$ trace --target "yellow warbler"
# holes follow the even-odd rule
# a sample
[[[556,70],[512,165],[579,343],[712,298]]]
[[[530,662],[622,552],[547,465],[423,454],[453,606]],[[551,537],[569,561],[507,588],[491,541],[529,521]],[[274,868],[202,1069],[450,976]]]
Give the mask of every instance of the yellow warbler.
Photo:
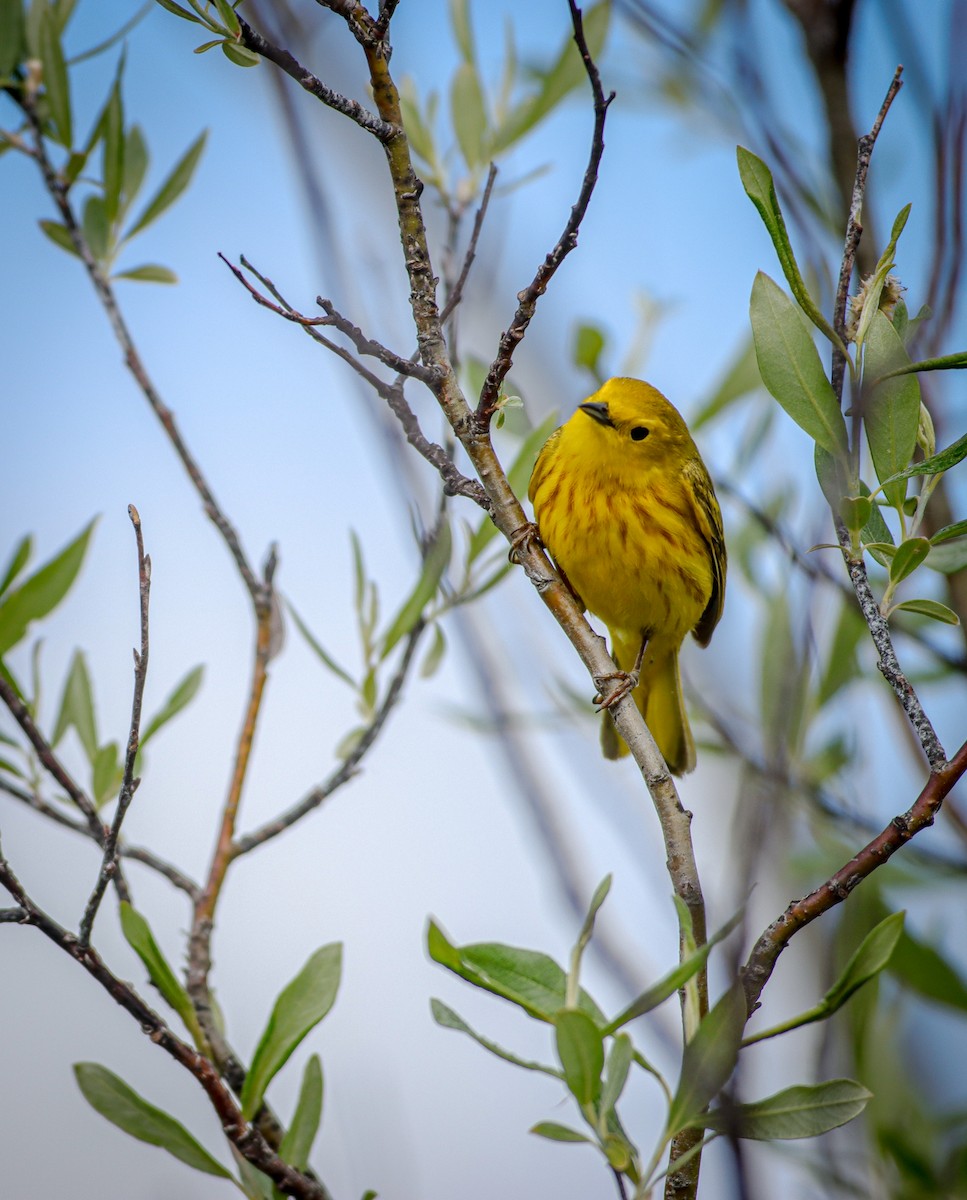
[[[671,771],[679,775],[695,768],[695,748],[683,705],[678,663],[680,646],[689,630],[706,646],[723,610],[727,555],[720,511],[709,474],[681,415],[655,387],[631,378],[614,378],[605,383],[544,443],[528,488],[540,537],[580,604],[607,625],[617,666],[632,678],[634,699]],[[606,710],[601,740],[605,757],[616,758],[629,752]]]

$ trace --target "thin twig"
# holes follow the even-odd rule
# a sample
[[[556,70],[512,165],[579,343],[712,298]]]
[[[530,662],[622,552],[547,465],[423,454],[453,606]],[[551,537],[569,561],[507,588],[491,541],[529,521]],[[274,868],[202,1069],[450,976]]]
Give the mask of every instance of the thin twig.
[[[399,131],[393,125],[382,120],[357,102],[331,89],[304,67],[287,51],[273,44],[250,26],[242,16],[238,15],[242,33],[241,43],[264,58],[272,62],[300,86],[330,108],[344,115],[385,144],[393,139]],[[331,8],[335,5],[325,4]]]
[[[80,924],[78,940],[82,949],[89,945],[94,922],[108,885],[118,870],[118,846],[121,826],[140,781],[134,774],[136,760],[140,742],[140,730],[143,696],[147,673],[149,650],[149,607],[151,564],[150,557],[145,554],[139,513],[133,504],[127,508],[135,533],[137,549],[139,587],[140,650],[134,652],[135,671],[131,718],[122,780],[115,815],[104,843],[101,869]]]
[[[596,184],[598,171],[604,148],[604,129],[607,110],[616,93],[604,95],[598,70],[591,57],[584,34],[581,13],[574,0],[568,0],[576,42],[594,95],[594,128],[589,158],[580,192],[559,240],[540,266],[531,282],[519,295],[519,304],[511,324],[501,337],[497,353],[490,367],[481,392],[476,411],[477,420],[486,427],[496,409],[500,388],[510,369],[514,352],[522,339],[536,310],[538,299],[544,294],[551,279],[565,258],[577,245],[578,231],[583,220]]]
[[[434,382],[431,372],[420,363],[405,358],[365,335],[361,330],[336,310],[331,301],[318,295],[316,301],[326,314],[326,319],[314,322],[321,324],[328,324],[337,329],[351,340],[360,354],[373,357],[398,374],[417,379],[432,387]]]
[[[49,803],[37,793],[33,793],[19,787],[4,776],[0,776],[0,789],[46,818],[96,843],[97,838],[87,824],[69,815],[56,805]],[[119,855],[139,862],[165,877],[178,889],[185,892],[191,899],[195,899],[201,890],[198,885],[175,866],[145,848],[127,844],[123,840],[118,843]]]
[[[789,905],[785,912],[765,930],[753,949],[742,971],[749,1013],[755,1010],[762,991],[772,973],[778,958],[795,933],[847,898],[853,889],[918,833],[932,824],[948,793],[967,771],[967,741],[940,770],[932,771],[914,804],[904,813],[895,817],[885,829],[827,881],[804,898]]]
[[[337,790],[358,774],[360,763],[379,735],[388,717],[399,699],[421,638],[426,628],[424,622],[419,621],[407,636],[402,656],[381,704],[349,754],[334,773],[323,783],[314,788],[301,800],[279,816],[236,840],[233,847],[233,858],[247,853],[284,832],[325,801]]]
[[[452,288],[440,313],[441,324],[446,322],[460,304],[470,271],[476,256],[477,247],[498,172],[496,165],[491,162],[480,203],[478,207],[461,270]]]

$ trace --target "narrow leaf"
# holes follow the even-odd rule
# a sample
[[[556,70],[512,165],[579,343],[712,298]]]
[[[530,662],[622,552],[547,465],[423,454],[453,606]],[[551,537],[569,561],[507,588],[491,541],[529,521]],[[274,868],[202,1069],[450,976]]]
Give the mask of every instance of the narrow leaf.
[[[538,1062],[521,1058],[478,1033],[458,1014],[437,998],[431,998],[431,1011],[434,1021],[443,1028],[448,1028],[465,1034],[490,1053],[501,1059],[521,1068],[546,1074],[558,1079],[563,1079],[563,1073],[557,1069]]]
[[[198,665],[190,670],[171,692],[160,709],[146,724],[140,738],[140,746],[142,750],[149,740],[192,701],[202,685],[205,670],[204,665]]]
[[[694,1125],[715,1130],[726,1135],[765,1141],[788,1140],[815,1137],[846,1124],[862,1112],[873,1095],[861,1085],[850,1079],[836,1079],[810,1086],[802,1085],[791,1087],[758,1102],[733,1106],[726,1110],[716,1110],[696,1120]]]
[[[312,650],[328,670],[337,676],[355,690],[356,686],[355,680],[328,654],[314,636],[291,603],[287,600],[286,605],[298,629]]]
[[[959,616],[947,606],[939,602],[927,599],[914,599],[905,601],[896,605],[896,609],[914,612],[953,626],[957,626],[961,623]]]
[[[828,1014],[835,1012],[861,987],[886,967],[902,933],[905,913],[901,911],[889,916],[874,927],[866,936],[849,960],[838,978],[823,998],[823,1003],[827,1008]]]
[[[895,264],[896,245],[909,216],[911,205],[907,204],[900,212],[894,222],[889,243],[881,255],[872,276],[866,283],[863,310],[853,339],[858,347],[864,345],[873,321],[878,313],[883,289],[886,279]]]
[[[884,379],[905,374],[936,370],[963,369],[967,368],[967,352],[960,352],[949,355],[913,362],[907,361],[886,372],[880,379]]]
[[[904,930],[889,961],[889,972],[908,989],[930,1000],[967,1013],[967,981],[952,964],[935,946],[918,938]]]
[[[579,1009],[566,1009],[557,1013],[554,1019],[557,1050],[568,1088],[582,1107],[592,1104],[599,1098],[601,1090],[601,1078],[604,1066],[603,1038],[593,1020],[584,1012]]]
[[[600,1100],[601,1114],[606,1118],[614,1109],[624,1089],[633,1059],[634,1049],[630,1037],[622,1032],[614,1038],[607,1057],[604,1082]]]
[[[863,393],[863,421],[878,481],[886,480],[908,465],[915,452],[920,411],[920,387],[915,377],[908,375],[886,380]],[[864,373],[872,376],[883,375],[893,366],[908,359],[904,345],[890,321],[883,312],[878,311],[873,318],[866,341]],[[884,494],[891,505],[899,508],[905,497],[907,481],[901,480],[884,488]]]
[[[98,751],[98,741],[92,688],[85,657],[82,651],[78,650],[73,655],[63,689],[60,707],[51,740],[53,747],[58,744],[69,728],[74,728],[87,756],[89,762],[93,765]]]
[[[195,15],[174,0],[155,0],[161,7],[175,15],[193,23],[203,24],[203,22]]]
[[[898,480],[923,475],[934,475],[943,473],[967,457],[967,433],[949,447],[926,459],[903,470],[885,481],[883,486]]]
[[[953,538],[958,538],[967,534],[967,520],[963,520],[944,527],[936,532],[930,539],[931,544],[935,546],[943,542]],[[0,586],[0,593],[4,589]]]
[[[46,8],[40,22],[40,55],[43,65],[43,75],[49,112],[55,133],[55,141],[70,150],[72,143],[72,121],[69,79],[61,44],[61,34],[54,12]]]
[[[337,943],[323,946],[313,954],[299,973],[280,994],[254,1054],[241,1094],[242,1108],[246,1119],[251,1119],[258,1110],[267,1087],[301,1041],[332,1008],[338,989],[341,971],[341,945]]]
[[[140,191],[149,164],[149,155],[142,130],[135,124],[130,127],[125,140],[122,189],[123,197],[123,214],[127,211]]]
[[[815,304],[807,289],[793,251],[777,196],[771,171],[763,161],[743,147],[737,147],[737,160],[740,176],[744,189],[757,210],[771,238],[788,284],[801,309],[829,340],[846,355],[846,350],[841,340]]]
[[[308,1163],[312,1148],[322,1118],[324,1089],[322,1066],[318,1055],[312,1054],[306,1063],[299,1095],[293,1117],[280,1146],[280,1155],[286,1162],[300,1170],[304,1169]]]
[[[475,59],[475,52],[474,41],[470,17],[468,0],[450,0],[449,7],[451,24],[457,45],[464,63],[472,63]]]
[[[433,641],[421,664],[419,672],[421,678],[430,678],[436,673],[443,659],[446,649],[446,640],[440,623],[434,624]]]
[[[21,60],[24,49],[24,28],[22,0],[0,0],[0,78],[8,78]]]
[[[97,1112],[134,1138],[162,1148],[194,1169],[223,1178],[232,1178],[231,1173],[208,1153],[176,1119],[151,1105],[109,1070],[95,1063],[79,1063],[74,1065],[75,1076],[83,1096]]]
[[[731,1075],[738,1057],[742,1033],[747,1017],[745,994],[740,982],[736,981],[702,1021],[694,1036],[685,1048],[679,1085],[669,1110],[666,1129],[669,1136],[696,1120],[708,1104],[719,1092]]]
[[[98,748],[92,764],[92,790],[95,807],[100,808],[118,796],[123,775],[123,770],[120,764],[118,743],[112,741]]]
[[[260,55],[246,47],[230,41],[222,41],[221,46],[224,55],[234,64],[243,68],[258,67],[262,61]]]
[[[78,252],[75,246],[70,233],[64,225],[49,219],[42,219],[37,222],[46,236],[56,245],[78,258]]]
[[[124,171],[124,159],[125,143],[120,78],[116,78],[104,114],[104,134],[102,143],[104,199],[107,221],[111,225],[116,221],[120,210]]]
[[[488,134],[488,121],[486,103],[476,66],[471,62],[465,61],[456,69],[451,84],[451,118],[459,147],[468,169],[472,171],[483,163],[485,155],[483,148]]]
[[[111,234],[105,205],[102,196],[92,195],[87,197],[84,205],[81,225],[84,238],[95,260],[102,263],[107,260],[111,247]]]
[[[928,538],[916,537],[902,542],[897,548],[890,562],[890,578],[892,583],[898,583],[914,572],[924,561],[930,551],[930,544]]]
[[[6,592],[28,562],[32,552],[33,542],[31,535],[25,535],[15,549],[0,581],[0,597]]]
[[[194,141],[176,165],[134,224],[124,235],[128,239],[154,221],[176,201],[188,186],[204,148],[207,137],[207,130]]]
[[[191,1001],[184,987],[165,958],[153,935],[146,919],[126,901],[120,903],[120,918],[122,931],[126,940],[142,961],[151,981],[171,1007],[177,1013],[193,1036],[198,1032],[197,1018]]]
[[[568,1143],[591,1143],[591,1139],[585,1135],[564,1125],[554,1122],[539,1122],[532,1127],[529,1132],[552,1141]]]
[[[385,659],[400,640],[413,629],[427,605],[436,593],[441,579],[450,561],[452,540],[449,524],[444,519],[426,553],[420,577],[410,595],[404,603],[384,636],[381,649],[381,658]]]
[[[809,434],[817,444],[834,456],[841,456],[846,452],[847,438],[845,422],[813,341],[791,301],[776,283],[760,271],[757,275],[752,290],[750,313],[760,374],[767,389],[797,424]]]
[[[174,284],[178,283],[178,277],[171,269],[158,264],[145,264],[138,267],[116,273],[111,277],[115,280],[126,280],[167,284]]]

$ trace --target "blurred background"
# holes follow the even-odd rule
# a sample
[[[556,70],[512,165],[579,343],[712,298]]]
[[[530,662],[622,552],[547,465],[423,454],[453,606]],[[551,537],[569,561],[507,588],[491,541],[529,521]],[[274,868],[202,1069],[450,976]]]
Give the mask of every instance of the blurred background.
[[[918,794],[926,772],[850,607],[838,554],[808,549],[833,532],[813,474],[811,445],[757,383],[747,303],[756,270],[780,277],[770,241],[739,183],[734,146],[745,144],[771,164],[800,261],[827,314],[838,268],[859,134],[869,130],[899,62],[905,81],[876,145],[864,214],[864,271],[875,263],[899,208],[914,203],[896,260],[911,316],[929,303],[919,358],[967,346],[961,290],[967,3],[902,0],[673,3],[614,0],[599,63],[612,103],[600,176],[576,249],[557,274],[515,358],[508,391],[522,398],[498,436],[507,461],[552,412],[562,419],[609,374],[644,376],[686,415],[719,489],[732,559],[725,616],[708,651],[687,646],[682,661],[699,747],[699,769],[682,782],[713,929],[748,902],[741,932],[711,959],[715,996],[766,923],[837,868]],[[528,1135],[535,1121],[573,1119],[555,1081],[513,1068],[431,1021],[428,998],[439,995],[478,1029],[527,1058],[551,1059],[549,1030],[443,972],[425,956],[425,923],[431,914],[456,942],[500,941],[566,958],[595,884],[614,873],[584,985],[613,1012],[675,963],[677,932],[658,825],[633,764],[600,762],[589,680],[520,572],[512,570],[481,600],[441,619],[447,652],[432,679],[414,672],[361,774],[300,825],[236,864],[220,908],[213,979],[234,1046],[249,1057],[280,987],[322,943],[346,943],[338,1004],[268,1093],[283,1118],[292,1108],[305,1055],[323,1056],[327,1105],[313,1162],[334,1195],[412,1199],[612,1195],[613,1184],[594,1153]],[[378,144],[264,65],[243,71],[217,51],[192,56],[204,32],[152,5],[123,38],[125,117],[141,125],[150,153],[148,196],[203,128],[209,139],[190,190],[124,252],[119,269],[160,262],[178,273],[177,287],[119,281],[118,297],[146,366],[254,562],[278,546],[278,589],[352,678],[361,674],[350,530],[356,532],[387,623],[420,574],[416,527],[431,525],[440,500],[437,476],[404,445],[376,396],[297,327],[255,306],[217,256],[247,257],[298,310],[312,315],[319,293],[368,333],[407,356],[415,348],[388,176]],[[11,150],[0,159],[4,280],[0,555],[33,533],[37,566],[99,517],[82,576],[65,602],[9,659],[25,679],[39,638],[40,725],[52,728],[75,650],[86,653],[102,739],[126,738],[138,620],[136,558],[126,505],[137,505],[153,566],[148,714],[200,663],[206,668],[198,697],[151,745],[125,832],[198,878],[206,872],[248,686],[253,631],[248,596],[169,443],[131,379],[84,273],[36,224],[55,215],[34,162]],[[819,1143],[709,1149],[702,1196],[965,1196],[966,794],[961,786],[930,830],[835,912],[796,938],[765,993],[761,1028],[815,1003],[867,929],[893,908],[908,908],[907,936],[892,970],[833,1021],[749,1050],[736,1083],[742,1100],[835,1075],[862,1079],[878,1096],[865,1117]],[[69,1071],[75,1061],[103,1062],[222,1156],[220,1132],[200,1090],[64,955],[31,930],[3,927],[0,999],[0,1176],[5,1197],[228,1196],[230,1188],[124,1136],[86,1106]],[[458,321],[456,344],[468,388],[478,381],[525,286],[563,228],[586,166],[592,122],[589,91],[578,86],[504,152]],[[286,647],[274,662],[240,823],[248,831],[287,808],[337,767],[340,744],[360,722],[352,689],[320,661],[288,618]],[[462,59],[444,0],[403,0],[393,21],[393,68],[432,133],[424,205],[443,271],[447,241],[459,266],[487,169],[461,155],[452,131],[449,84]],[[34,897],[62,922],[75,925],[98,868],[95,848],[0,791],[3,850]],[[517,95],[540,83],[570,35],[564,0],[470,3],[479,74],[498,94],[512,30]],[[258,2],[241,11],[335,89],[368,104],[362,58],[340,19],[316,4]],[[898,621],[897,646],[950,755],[964,738],[964,628]],[[130,864],[135,899],[173,963],[181,965],[190,909],[161,877]],[[109,90],[121,44],[71,69],[76,124],[88,128]],[[136,4],[79,2],[65,40],[80,56],[141,11]],[[954,372],[923,381],[942,447],[967,424],[964,386]],[[673,999],[635,1033],[660,1069],[677,1062],[679,1016]],[[647,1151],[664,1112],[656,1087],[638,1080],[621,1111]],[[108,903],[96,941],[114,971],[148,989]],[[967,616],[967,572],[916,583]],[[476,508],[452,499],[455,587]],[[955,471],[944,483],[951,522],[965,517],[967,490]],[[429,437],[444,438],[429,396],[407,391]],[[72,730],[58,747],[83,783],[91,772]],[[4,96],[0,128],[15,128],[18,114]],[[486,559],[497,572],[505,552],[494,540]]]

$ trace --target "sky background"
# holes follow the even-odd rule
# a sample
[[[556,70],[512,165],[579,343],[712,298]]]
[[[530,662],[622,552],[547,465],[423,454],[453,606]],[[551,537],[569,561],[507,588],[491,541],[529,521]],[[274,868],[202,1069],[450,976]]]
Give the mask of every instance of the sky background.
[[[301,826],[238,865],[227,886],[215,946],[215,983],[238,1051],[250,1055],[279,988],[320,944],[345,941],[344,979],[337,1006],[268,1093],[283,1117],[290,1113],[307,1053],[323,1056],[327,1108],[314,1161],[336,1197],[360,1196],[370,1186],[389,1200],[609,1194],[610,1182],[590,1150],[550,1145],[525,1133],[536,1120],[575,1120],[553,1081],[516,1071],[429,1020],[428,997],[438,994],[477,1028],[529,1058],[552,1055],[546,1030],[429,964],[421,946],[429,913],[459,942],[498,940],[566,957],[578,926],[492,741],[455,715],[481,711],[458,637],[447,627],[453,649],[434,681],[413,680],[362,776]],[[417,560],[407,513],[349,375],[296,329],[254,306],[215,255],[246,255],[304,312],[322,292],[360,326],[407,354],[412,341],[380,150],[339,116],[314,110],[309,123],[326,178],[326,210],[306,209],[264,67],[242,72],[216,51],[196,58],[197,30],[156,8],[127,39],[126,116],[142,123],[152,156],[147,195],[203,127],[211,133],[195,182],[184,198],[126,252],[123,268],[158,260],[178,272],[177,288],[120,283],[119,297],[145,362],[254,561],[279,543],[279,586],[341,662],[356,666],[349,528],[357,530],[388,614],[412,586]],[[42,630],[43,717],[50,726],[73,649],[86,648],[103,736],[126,736],[137,620],[136,558],[126,505],[137,504],[153,565],[149,715],[193,665],[206,663],[205,686],[190,710],[156,739],[126,829],[129,840],[153,846],[198,878],[206,869],[248,680],[252,630],[246,594],[172,451],[128,375],[82,270],[42,236],[36,219],[54,215],[29,161],[11,153],[0,159],[0,260],[3,264],[0,555],[31,530],[42,563],[100,514],[89,558],[75,592]],[[606,87],[616,87],[602,174],[576,250],[558,274],[516,359],[513,376],[535,422],[554,409],[567,415],[590,389],[569,361],[574,326],[589,319],[606,329],[615,370],[639,332],[638,295],[662,305],[641,370],[688,414],[698,410],[747,334],[748,293],[757,268],[780,274],[768,239],[736,178],[734,139],[648,103],[646,48],[624,27],[614,26],[602,64]],[[61,953],[30,931],[3,929],[0,1072],[11,1084],[0,1107],[0,1171],[5,1195],[200,1199],[232,1190],[113,1130],[83,1102],[69,1073],[72,1061],[101,1061],[222,1156],[221,1136],[199,1090]],[[639,961],[642,985],[675,962],[676,941],[657,826],[631,770],[599,768],[591,719],[546,725],[560,680],[584,696],[590,685],[517,572],[486,611],[488,643],[499,651],[515,707],[528,717],[561,822],[579,849],[579,883],[586,897],[608,870],[616,880],[601,920]],[[494,201],[467,297],[463,347],[488,359],[521,289],[560,232],[584,171],[592,114],[582,94],[549,120],[502,165],[502,182],[547,165],[540,177]],[[333,768],[333,750],[356,721],[347,689],[318,665],[293,628],[273,668],[240,826],[248,830],[293,802]],[[92,848],[3,801],[3,848],[33,895],[61,921],[74,923],[98,868]],[[683,787],[715,927],[732,914],[726,857],[736,772],[707,754]],[[709,652],[686,649],[685,672],[704,691],[750,714],[758,667],[747,654],[752,622],[739,588]],[[472,5],[484,75],[498,75],[505,17],[512,17],[522,59],[548,60],[568,30],[563,0]],[[443,92],[457,60],[443,2],[403,0],[394,23],[394,69]],[[878,227],[887,228],[924,169],[906,106],[923,84],[914,71],[876,147]],[[762,4],[768,36],[763,68],[787,78],[786,103],[807,148],[815,138],[817,101],[795,71],[795,36],[775,4]],[[873,4],[860,5],[855,122],[868,128],[896,65]],[[319,24],[317,74],[349,94],[365,97],[352,43],[335,17],[307,3],[305,21]],[[190,913],[166,884],[131,866],[136,901],[176,965]],[[750,1096],[802,1080],[813,1044],[808,1032],[748,1056]],[[785,959],[770,989],[770,1022],[800,1007],[816,942],[808,931],[800,940],[804,975]],[[868,764],[887,816],[907,803],[918,778],[905,759],[881,754]],[[67,43],[77,53],[110,32],[137,7],[80,2]],[[785,421],[768,465],[797,488],[811,479],[809,443]],[[102,954],[122,977],[145,983],[107,904],[97,927]],[[734,421],[708,429],[701,446],[714,473],[729,466],[749,414],[742,408]],[[931,4],[918,32],[931,71],[947,70],[946,4]],[[107,91],[105,59],[78,69],[74,96],[84,129]],[[628,1097],[629,1124],[646,1131],[661,1119],[656,1090],[639,1082]],[[752,902],[757,926],[784,907],[788,884],[762,879]],[[589,985],[605,1009],[628,999],[591,958]],[[730,1194],[723,1157],[713,1149],[705,1168],[708,1200]],[[916,205],[903,243],[914,263],[931,230]],[[642,1037],[663,1069],[675,1061],[660,1034],[677,1023],[670,1004],[662,1028]],[[939,732],[951,740],[959,727],[955,697],[940,697]],[[859,688],[856,701],[875,714],[883,696]],[[86,782],[71,734],[63,754]],[[963,429],[963,391],[948,426]]]

